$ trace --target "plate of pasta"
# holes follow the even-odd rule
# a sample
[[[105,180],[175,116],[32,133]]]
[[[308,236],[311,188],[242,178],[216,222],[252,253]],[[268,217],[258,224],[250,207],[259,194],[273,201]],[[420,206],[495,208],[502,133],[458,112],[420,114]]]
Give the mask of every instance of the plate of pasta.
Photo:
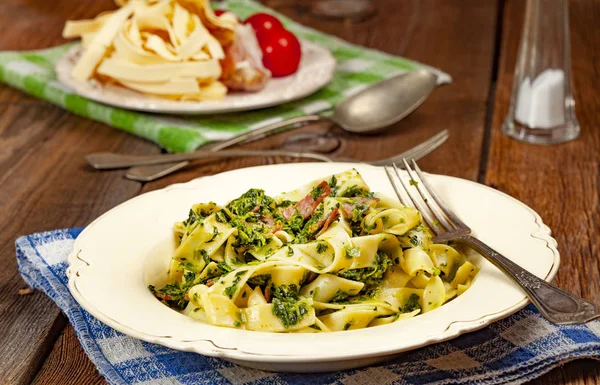
[[[264,166],[227,172],[144,194],[124,203],[94,221],[80,235],[69,258],[69,287],[76,300],[89,312],[113,328],[140,339],[178,349],[218,357],[257,368],[281,371],[331,371],[367,365],[400,352],[449,339],[480,328],[527,305],[526,297],[507,277],[476,253],[453,244],[435,244],[418,211],[400,204],[382,168],[347,163],[319,164],[304,163]],[[551,280],[560,263],[555,241],[537,214],[513,198],[477,183],[445,176],[428,175],[430,181],[446,202],[468,223],[476,235],[536,275]]]
[[[93,19],[67,21],[63,30],[63,37],[80,39],[80,43],[68,50],[55,66],[58,80],[82,96],[106,104],[129,109],[160,113],[183,114],[209,114],[258,109],[281,104],[310,95],[330,82],[336,65],[335,59],[327,49],[305,40],[300,40],[282,26],[275,16],[270,16],[281,25],[276,31],[266,32],[256,29],[252,24],[243,22],[232,12],[220,10],[215,13],[208,0],[116,0],[117,10],[102,13]],[[285,41],[276,46],[283,37]]]

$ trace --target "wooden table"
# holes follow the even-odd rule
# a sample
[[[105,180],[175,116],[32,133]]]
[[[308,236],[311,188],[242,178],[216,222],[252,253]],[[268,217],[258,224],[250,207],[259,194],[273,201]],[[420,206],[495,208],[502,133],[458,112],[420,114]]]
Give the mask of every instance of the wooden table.
[[[367,160],[392,155],[417,143],[446,127],[452,135],[446,144],[421,162],[424,170],[479,181],[514,196],[537,211],[554,232],[563,260],[555,284],[600,304],[600,113],[600,36],[597,32],[600,1],[571,0],[572,58],[577,115],[583,130],[579,140],[553,147],[532,146],[510,139],[499,132],[508,108],[515,59],[522,26],[523,0],[376,0],[378,14],[362,22],[323,20],[311,15],[307,0],[270,0],[267,4],[300,22],[356,43],[438,66],[452,75],[455,82],[436,91],[418,111],[382,135],[356,138],[327,125],[310,126],[306,131],[333,132],[343,139],[333,154]],[[26,286],[17,271],[13,242],[17,236],[50,229],[83,226],[116,205],[139,194],[175,183],[240,167],[277,162],[283,159],[242,159],[198,165],[157,182],[142,184],[124,179],[121,172],[95,172],[86,165],[83,155],[97,151],[117,151],[135,153],[155,153],[160,151],[155,145],[101,124],[72,115],[55,106],[0,85],[0,263],[0,384],[98,384],[105,383],[85,354],[67,320],[44,294],[18,295]],[[90,17],[114,7],[110,0],[3,0],[0,6],[0,50],[22,50],[43,48],[62,43],[60,35],[64,20]],[[579,360],[555,369],[532,383],[541,384],[600,384],[600,369],[597,361]],[[251,148],[278,148],[295,131],[250,144]]]

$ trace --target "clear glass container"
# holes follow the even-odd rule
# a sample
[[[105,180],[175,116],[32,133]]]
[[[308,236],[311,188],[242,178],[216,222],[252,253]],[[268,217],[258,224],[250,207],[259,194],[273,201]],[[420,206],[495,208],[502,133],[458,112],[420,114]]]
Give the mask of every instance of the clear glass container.
[[[569,30],[568,0],[527,0],[524,26],[516,66],[509,112],[501,130],[506,134],[524,142],[540,144],[556,144],[575,139],[579,136],[580,128],[576,118],[571,88],[570,35]]]

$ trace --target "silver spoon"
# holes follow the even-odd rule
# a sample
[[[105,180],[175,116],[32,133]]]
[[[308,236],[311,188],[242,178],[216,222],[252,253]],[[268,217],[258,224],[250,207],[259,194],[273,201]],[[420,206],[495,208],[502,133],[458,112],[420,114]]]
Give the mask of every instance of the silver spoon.
[[[379,132],[407,116],[422,104],[437,85],[437,75],[425,69],[420,69],[386,79],[365,88],[344,100],[334,107],[332,117],[326,117],[319,115],[308,115],[293,118],[257,129],[216,144],[199,151],[217,151],[240,143],[259,139],[274,131],[292,125],[297,125],[307,122],[323,120],[330,120],[349,132],[361,134],[366,134]],[[172,164],[149,166],[141,166],[132,168],[126,173],[126,178],[142,181],[150,181],[169,174],[186,166],[189,161]]]

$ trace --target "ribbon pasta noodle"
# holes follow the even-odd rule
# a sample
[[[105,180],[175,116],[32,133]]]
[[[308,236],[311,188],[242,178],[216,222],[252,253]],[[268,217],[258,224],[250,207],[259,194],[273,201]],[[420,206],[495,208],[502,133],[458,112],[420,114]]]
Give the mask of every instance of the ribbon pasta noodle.
[[[82,51],[72,71],[73,78],[82,82],[93,79],[101,83],[114,83],[148,95],[177,100],[221,100],[229,89],[248,91],[262,90],[271,75],[262,64],[262,55],[251,28],[240,24],[235,16],[228,11],[217,17],[206,0],[117,0],[118,10],[100,14],[93,20],[67,21],[63,31],[63,38],[81,38]]]
[[[212,202],[193,205],[185,221],[176,223],[174,231],[177,247],[172,256],[167,285],[161,288],[149,286],[155,296],[169,306],[193,318],[213,325],[267,332],[327,332],[357,329],[392,323],[434,310],[464,292],[471,284],[479,269],[450,245],[432,243],[429,231],[425,226],[418,211],[379,194],[371,192],[358,172],[354,169],[317,180],[291,192],[272,198],[259,189],[252,189],[222,207]]]

